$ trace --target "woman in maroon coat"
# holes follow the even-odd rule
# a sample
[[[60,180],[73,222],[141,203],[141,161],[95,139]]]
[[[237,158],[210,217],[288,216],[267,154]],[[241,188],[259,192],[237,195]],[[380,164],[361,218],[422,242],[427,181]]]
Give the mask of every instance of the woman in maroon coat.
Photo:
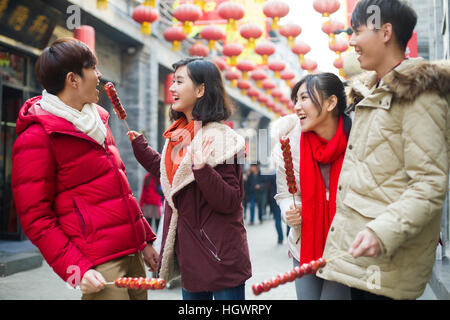
[[[135,132],[128,132],[136,158],[151,174],[160,179],[165,197],[165,209],[160,268],[160,277],[168,281],[181,274],[183,299],[187,300],[228,299],[245,300],[245,281],[251,277],[251,268],[246,233],[243,221],[242,201],[244,194],[241,166],[237,160],[245,149],[244,139],[222,122],[231,115],[231,106],[225,92],[220,72],[214,63],[198,58],[191,58],[174,64],[175,74],[174,82],[170,89],[175,101],[171,108],[171,115],[174,121],[171,127],[163,134],[167,139],[162,155],[150,148],[144,137]]]

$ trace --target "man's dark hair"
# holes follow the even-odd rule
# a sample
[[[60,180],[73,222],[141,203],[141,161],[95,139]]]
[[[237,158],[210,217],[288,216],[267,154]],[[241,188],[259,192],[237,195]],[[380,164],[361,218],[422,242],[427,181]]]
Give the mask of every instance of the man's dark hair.
[[[56,95],[64,89],[66,75],[70,72],[74,72],[82,77],[82,69],[96,66],[97,62],[97,58],[87,45],[80,41],[73,38],[61,38],[52,43],[52,45],[43,50],[35,65],[35,72],[38,80],[44,88],[50,93]]]
[[[361,26],[366,26],[370,21],[374,21],[373,17],[378,11],[380,14],[380,26],[386,23],[392,24],[395,37],[399,46],[402,50],[406,49],[408,43],[412,36],[415,27],[417,23],[417,15],[413,8],[406,2],[401,0],[360,0],[357,4],[352,14],[351,23],[352,28],[355,30]],[[376,7],[376,11],[372,9]]]
[[[217,122],[227,120],[232,114],[233,110],[233,106],[225,90],[222,78],[221,72],[218,68],[215,63],[204,59],[200,57],[192,57],[178,61],[178,62],[172,65],[174,72],[179,68],[186,65],[188,75],[196,86],[203,84],[205,85],[204,94],[197,102],[192,112],[193,119],[197,121],[202,121],[202,125],[205,125],[210,122]],[[184,113],[175,111],[170,107],[170,116],[171,120],[176,120],[182,117],[185,117]]]

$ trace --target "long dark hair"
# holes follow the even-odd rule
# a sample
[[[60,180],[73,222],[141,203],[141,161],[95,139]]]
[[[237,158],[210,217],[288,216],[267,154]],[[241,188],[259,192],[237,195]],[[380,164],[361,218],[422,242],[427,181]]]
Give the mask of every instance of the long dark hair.
[[[179,68],[186,65],[188,75],[196,86],[204,84],[205,88],[204,95],[197,102],[193,109],[192,114],[194,120],[198,121],[202,121],[202,126],[210,122],[217,122],[227,120],[232,114],[234,108],[225,90],[222,78],[221,72],[218,68],[215,63],[204,59],[200,57],[192,57],[176,62],[173,66],[174,72]],[[170,111],[170,119],[173,121],[185,116],[184,113],[173,110],[171,106]]]
[[[348,138],[352,124],[351,118],[346,114],[347,106],[347,100],[344,85],[340,79],[334,73],[320,73],[316,74],[307,75],[294,86],[291,93],[291,99],[294,104],[297,104],[298,91],[303,84],[306,84],[306,88],[309,96],[314,105],[321,114],[322,110],[322,106],[321,102],[329,98],[333,95],[337,97],[337,105],[335,109],[335,116],[339,118],[341,115],[343,118],[343,126]]]

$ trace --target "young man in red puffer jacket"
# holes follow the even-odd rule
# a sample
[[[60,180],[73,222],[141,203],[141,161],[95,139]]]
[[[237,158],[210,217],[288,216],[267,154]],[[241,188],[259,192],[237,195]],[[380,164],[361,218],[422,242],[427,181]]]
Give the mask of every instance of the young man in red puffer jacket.
[[[96,69],[97,59],[90,49],[80,41],[70,38],[62,38],[43,51],[36,64],[36,74],[44,89],[42,96],[28,99],[20,110],[16,128],[18,137],[13,148],[13,165],[12,182],[15,204],[22,228],[32,243],[37,246],[48,263],[61,278],[73,286],[80,285],[83,294],[82,299],[147,299],[146,291],[123,290],[104,284],[122,276],[136,277],[145,276],[144,260],[153,272],[157,269],[158,254],[151,245],[156,237],[144,217],[128,183],[124,166],[108,125],[109,113],[96,104],[98,97],[97,86],[102,74]]]

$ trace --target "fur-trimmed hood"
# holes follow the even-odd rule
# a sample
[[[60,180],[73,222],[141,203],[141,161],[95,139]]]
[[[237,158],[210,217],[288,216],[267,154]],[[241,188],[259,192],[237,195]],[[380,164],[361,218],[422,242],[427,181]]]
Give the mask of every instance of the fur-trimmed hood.
[[[380,88],[392,93],[394,98],[401,103],[409,103],[413,101],[424,92],[434,91],[444,96],[450,94],[450,61],[446,60],[431,62],[426,61],[420,58],[406,60],[381,80]],[[351,79],[349,83],[349,104],[356,104],[369,95],[373,87],[377,81],[377,76],[375,72],[366,72]]]

